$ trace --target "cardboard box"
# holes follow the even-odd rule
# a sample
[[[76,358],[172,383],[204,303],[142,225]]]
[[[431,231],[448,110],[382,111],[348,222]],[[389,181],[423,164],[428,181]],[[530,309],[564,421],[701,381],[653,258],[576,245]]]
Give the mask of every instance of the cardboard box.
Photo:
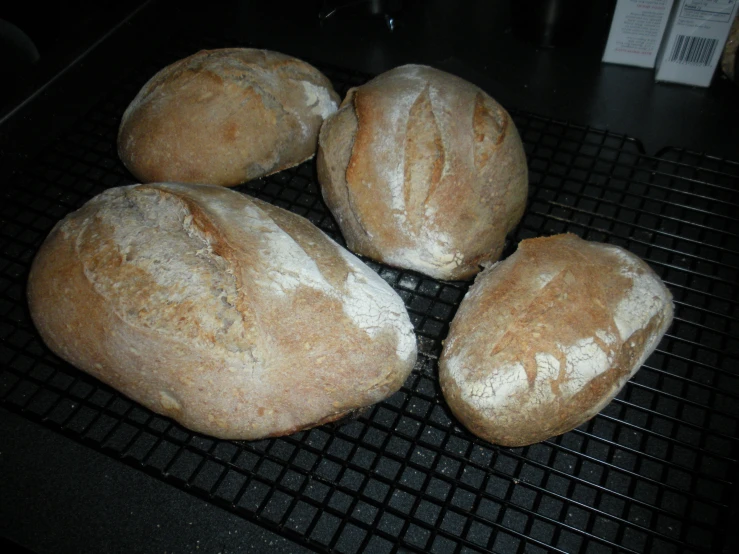
[[[659,48],[669,17],[674,0],[618,0],[614,13],[608,39],[603,57],[604,62],[630,65],[650,68],[654,67]]]
[[[732,22],[736,16],[739,0],[678,0],[671,16],[667,32],[658,57],[656,76],[656,81],[665,81],[705,87],[709,86],[721,56]]]

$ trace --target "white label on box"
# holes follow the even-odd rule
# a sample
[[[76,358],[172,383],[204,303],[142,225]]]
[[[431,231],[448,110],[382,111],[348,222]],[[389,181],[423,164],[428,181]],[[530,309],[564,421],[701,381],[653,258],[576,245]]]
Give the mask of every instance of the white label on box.
[[[734,0],[689,0],[684,3],[680,12],[679,17],[690,18],[706,21],[708,20],[720,22],[731,22],[731,14],[733,10]]]
[[[673,0],[618,0],[614,14],[608,39],[603,58],[604,62],[632,65],[649,68],[654,67],[656,58],[660,44],[667,22]]]
[[[709,86],[737,9],[738,0],[680,0],[672,19],[664,44],[659,56],[656,80],[675,82],[698,86]]]

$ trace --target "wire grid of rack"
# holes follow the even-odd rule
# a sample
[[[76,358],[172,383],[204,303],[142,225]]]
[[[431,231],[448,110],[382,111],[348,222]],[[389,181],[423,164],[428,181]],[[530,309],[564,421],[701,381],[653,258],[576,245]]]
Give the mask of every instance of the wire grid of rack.
[[[415,370],[400,391],[355,420],[258,442],[222,441],[199,435],[147,410],[50,354],[32,326],[25,302],[25,283],[32,257],[55,222],[104,189],[134,182],[117,158],[115,140],[121,113],[146,79],[166,63],[193,51],[190,45],[176,45],[118,85],[67,134],[39,156],[2,191],[0,239],[0,405],[320,552],[559,552],[578,553],[721,552],[727,545],[736,490],[739,412],[739,164],[669,147],[649,157],[636,139],[521,112],[512,111],[528,155],[531,187],[527,213],[511,237],[506,256],[525,238],[571,231],[588,239],[621,245],[645,259],[665,281],[675,297],[676,315],[673,326],[640,371],[599,415],[570,433],[524,448],[499,448],[474,437],[457,423],[445,404],[435,377],[441,342],[469,284],[437,281],[413,272],[368,262],[404,299],[417,332],[420,354]],[[313,161],[237,188],[304,216],[342,243],[338,228],[322,200]],[[341,95],[371,76],[340,68],[320,66]]]

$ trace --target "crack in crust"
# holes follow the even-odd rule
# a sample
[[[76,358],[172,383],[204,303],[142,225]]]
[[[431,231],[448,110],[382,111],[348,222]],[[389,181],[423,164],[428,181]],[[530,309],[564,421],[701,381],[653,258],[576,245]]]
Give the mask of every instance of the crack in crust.
[[[238,263],[233,257],[233,250],[201,209],[189,199],[177,197],[166,191],[147,186],[141,186],[135,190],[126,189],[118,198],[108,193],[108,205],[81,226],[75,242],[75,248],[88,280],[123,322],[131,327],[168,335],[173,340],[189,341],[207,349],[218,343],[231,352],[247,352],[253,357],[252,350],[244,340],[249,326],[257,316],[243,297],[244,288],[238,279]],[[137,283],[138,295],[130,297],[117,294],[117,285],[122,279]],[[208,317],[195,320],[188,318],[189,312],[199,308],[204,303],[209,304]],[[111,239],[98,248],[90,248],[96,234],[110,235]],[[152,249],[150,245],[155,234],[166,247]],[[193,276],[206,273],[213,276],[206,285]],[[184,235],[176,233],[178,228],[185,231]],[[119,225],[123,220],[130,225]],[[146,304],[140,303],[145,295]]]
[[[428,202],[439,186],[445,165],[446,157],[440,129],[434,111],[430,95],[430,84],[427,84],[411,106],[407,124],[404,151],[404,172],[403,193],[406,212],[410,212],[408,220],[416,233],[426,220],[425,213]]]
[[[353,188],[348,184],[354,180],[352,176],[357,163],[356,161],[358,153],[355,150],[358,131],[361,125],[360,114],[356,106],[355,100],[357,93],[357,89],[353,88],[348,92],[343,104],[346,104],[346,108],[353,117],[354,127],[354,132],[350,133],[351,137],[351,144],[349,147],[350,154],[348,163],[344,172],[344,177],[343,182],[338,185],[345,191],[348,210],[352,215],[357,226],[364,234],[368,242],[371,242],[372,234],[369,232],[362,219]]]

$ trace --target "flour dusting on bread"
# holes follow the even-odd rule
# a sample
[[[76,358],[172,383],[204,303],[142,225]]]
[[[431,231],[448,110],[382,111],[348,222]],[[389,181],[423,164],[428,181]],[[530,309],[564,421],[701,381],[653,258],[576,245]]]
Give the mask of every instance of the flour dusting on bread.
[[[655,312],[666,303],[667,297],[664,287],[651,276],[643,273],[638,273],[633,276],[633,284],[624,298],[620,301],[613,318],[622,340],[627,340],[634,332],[645,327]]]
[[[405,317],[406,309],[401,299],[387,284],[382,278],[354,256],[337,245],[340,255],[346,262],[350,269],[343,292],[343,309],[350,316],[357,326],[365,330],[369,336],[373,337],[379,332],[390,327],[394,328],[397,338],[396,354],[401,359],[406,360],[416,353],[416,341],[412,323]]]
[[[563,401],[581,391],[591,381],[609,369],[613,359],[613,353],[604,351],[593,338],[582,338],[570,346],[558,345],[560,350],[566,361],[565,370],[565,377],[558,386]]]
[[[323,120],[336,111],[339,105],[325,86],[318,86],[311,82],[303,80],[301,82],[304,92],[305,103],[312,113],[319,115]]]
[[[295,240],[275,223],[272,219],[256,206],[252,204],[243,207],[244,223],[254,232],[260,246],[260,271],[255,271],[255,279],[281,296],[286,295],[300,286],[311,287],[320,292],[333,294],[333,287],[328,283],[315,262]]]
[[[529,383],[527,374],[523,364],[517,362],[508,364],[495,368],[489,376],[479,376],[464,365],[463,355],[449,357],[446,361],[449,375],[456,379],[465,379],[467,384],[462,394],[467,401],[479,409],[508,406],[517,403],[519,393],[529,390]]]

